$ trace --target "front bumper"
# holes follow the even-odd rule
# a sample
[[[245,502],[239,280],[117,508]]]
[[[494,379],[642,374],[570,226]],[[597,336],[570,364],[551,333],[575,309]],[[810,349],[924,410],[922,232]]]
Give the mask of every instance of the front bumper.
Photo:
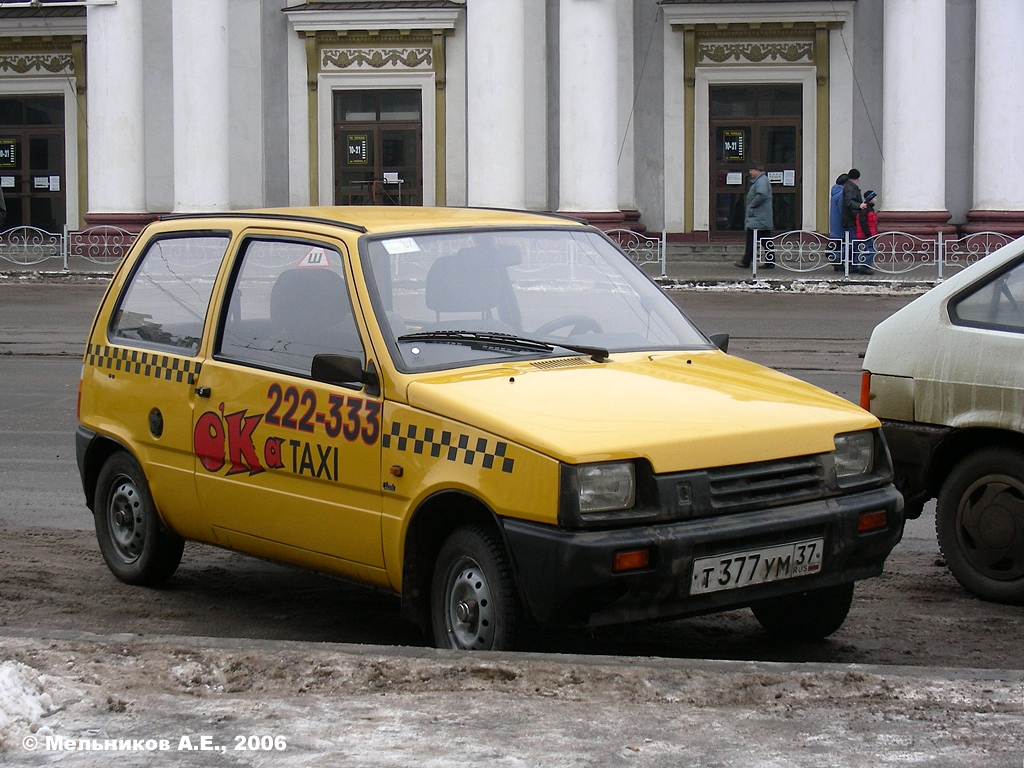
[[[510,519],[502,521],[524,601],[533,618],[544,624],[603,625],[700,614],[748,606],[758,600],[851,582],[881,574],[886,557],[900,540],[903,528],[902,497],[893,485],[877,489],[790,506],[694,520],[602,531],[569,531],[546,525]],[[822,570],[813,575],[691,596],[689,592],[694,558],[765,547],[819,537],[824,539]],[[643,570],[616,574],[611,571],[614,553],[650,547],[651,564]],[[886,511],[886,526],[866,533],[858,533],[858,518],[863,512]]]

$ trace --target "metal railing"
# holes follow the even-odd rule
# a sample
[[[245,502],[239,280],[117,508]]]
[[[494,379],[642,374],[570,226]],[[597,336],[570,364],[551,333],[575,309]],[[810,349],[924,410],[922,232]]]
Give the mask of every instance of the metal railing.
[[[758,269],[774,267],[792,272],[808,273],[828,269],[847,278],[864,274],[864,267],[869,267],[872,273],[880,276],[901,277],[913,272],[919,276],[933,272],[936,279],[941,280],[953,271],[962,269],[1015,240],[1012,236],[994,232],[980,232],[957,238],[944,237],[940,231],[935,237],[923,237],[903,232],[883,232],[868,240],[834,239],[813,231],[797,230],[763,238],[754,237],[754,257],[752,261],[752,277],[757,278]]]
[[[660,269],[660,276],[664,277],[667,273],[666,238],[666,231],[662,230],[660,236],[647,235],[627,229],[611,229],[604,233],[617,242],[622,250],[641,267],[646,264],[656,264]]]
[[[52,261],[59,262],[61,270],[68,270],[69,259],[76,258],[103,266],[116,266],[132,246],[137,234],[117,227],[103,225],[77,230],[69,230],[66,226],[60,234],[30,226],[18,226],[0,232],[0,259],[22,267],[37,265]]]

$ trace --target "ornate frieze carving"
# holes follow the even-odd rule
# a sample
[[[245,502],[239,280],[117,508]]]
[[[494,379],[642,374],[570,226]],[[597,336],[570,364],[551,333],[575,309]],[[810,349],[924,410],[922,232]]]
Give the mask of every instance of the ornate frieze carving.
[[[74,74],[73,55],[69,54],[60,54],[0,54],[0,74],[16,74],[20,75],[33,74]]]
[[[355,47],[351,48],[322,48],[321,65],[322,70],[353,69],[430,69],[433,65],[433,56],[431,47],[383,48],[372,48]]]
[[[728,63],[804,63],[813,61],[814,46],[812,41],[718,42],[699,42],[698,49],[698,62],[723,64]]]

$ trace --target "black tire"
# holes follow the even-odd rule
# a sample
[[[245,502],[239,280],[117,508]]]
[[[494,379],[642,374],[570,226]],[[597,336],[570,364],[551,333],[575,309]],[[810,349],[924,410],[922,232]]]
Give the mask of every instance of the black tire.
[[[521,621],[511,567],[500,540],[483,527],[473,526],[455,530],[442,546],[435,565],[431,593],[431,618],[435,645],[439,648],[471,650],[512,650]]]
[[[182,558],[184,542],[181,538],[165,530],[154,505],[143,470],[135,458],[123,451],[118,451],[108,458],[99,475],[97,482],[94,509],[95,526],[99,545],[103,558],[114,575],[123,582],[134,585],[155,586],[165,581],[174,574]]]
[[[819,640],[832,634],[842,626],[851,608],[854,589],[854,583],[848,583],[762,601],[751,606],[752,612],[765,631],[778,639],[796,641]]]
[[[939,493],[936,511],[936,530],[939,546],[949,569],[964,588],[982,599],[1014,605],[1024,604],[1024,453],[1015,450],[992,448],[971,454],[957,464],[944,483]]]

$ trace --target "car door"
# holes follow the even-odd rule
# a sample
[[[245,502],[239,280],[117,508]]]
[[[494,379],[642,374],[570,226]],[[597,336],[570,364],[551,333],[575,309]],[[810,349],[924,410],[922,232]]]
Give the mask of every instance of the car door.
[[[194,487],[194,463],[191,428],[195,403],[194,387],[203,362],[201,351],[211,293],[230,240],[230,233],[204,230],[182,230],[153,236],[124,283],[105,328],[97,328],[86,349],[82,375],[103,379],[103,386],[87,387],[95,399],[88,405],[91,413],[109,415],[97,424],[100,430],[121,440],[144,466],[148,484],[162,516],[181,535],[206,539],[209,528],[198,524],[199,507]]]
[[[325,561],[309,555],[327,556],[330,569],[366,577],[357,565],[381,568],[380,399],[355,386],[348,388],[314,382],[310,376],[312,357],[323,352],[357,357],[365,366],[368,354],[357,321],[341,243],[253,234],[242,238],[221,305],[214,355],[202,368],[198,392],[206,407],[197,406],[193,434],[199,498],[219,542],[231,547],[302,564],[322,566]]]

